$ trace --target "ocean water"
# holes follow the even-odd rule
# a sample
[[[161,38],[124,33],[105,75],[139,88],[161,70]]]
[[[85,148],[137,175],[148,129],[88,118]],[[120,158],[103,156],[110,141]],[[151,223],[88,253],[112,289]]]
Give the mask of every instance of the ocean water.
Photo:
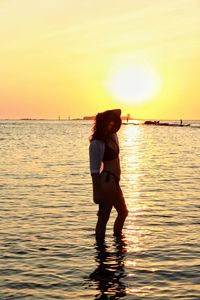
[[[98,207],[92,200],[92,183],[89,170],[88,141],[92,126],[92,121],[0,121],[0,278],[0,299],[31,299],[74,299],[78,300],[93,299],[164,299],[200,299],[200,122],[191,121],[192,127],[168,127],[123,125],[118,133],[120,145],[121,177],[120,183],[129,209],[129,214],[124,226],[124,238],[120,241],[115,240],[112,234],[112,228],[116,213],[114,208],[107,226],[106,243],[104,247],[96,247],[94,232],[97,218],[96,214]]]

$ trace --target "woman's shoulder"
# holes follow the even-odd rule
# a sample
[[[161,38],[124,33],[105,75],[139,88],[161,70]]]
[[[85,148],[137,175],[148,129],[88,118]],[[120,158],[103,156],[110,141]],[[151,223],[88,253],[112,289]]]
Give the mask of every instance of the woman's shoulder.
[[[89,147],[92,148],[100,148],[104,149],[105,145],[105,143],[101,140],[97,139],[93,139],[95,140],[92,140]]]
[[[90,144],[94,144],[99,145],[105,144],[104,141],[103,141],[99,139],[95,139],[93,140],[92,140]]]

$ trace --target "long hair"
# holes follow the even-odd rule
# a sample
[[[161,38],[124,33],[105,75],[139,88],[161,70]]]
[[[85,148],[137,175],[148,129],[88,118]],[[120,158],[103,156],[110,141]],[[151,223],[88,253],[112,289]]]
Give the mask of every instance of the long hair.
[[[95,139],[101,140],[106,143],[109,139],[110,138],[110,134],[109,133],[105,133],[108,125],[110,121],[114,121],[116,125],[120,128],[121,124],[121,118],[114,113],[110,110],[108,110],[101,113],[98,113],[95,117],[93,126],[92,130],[92,134],[89,138],[90,143]]]

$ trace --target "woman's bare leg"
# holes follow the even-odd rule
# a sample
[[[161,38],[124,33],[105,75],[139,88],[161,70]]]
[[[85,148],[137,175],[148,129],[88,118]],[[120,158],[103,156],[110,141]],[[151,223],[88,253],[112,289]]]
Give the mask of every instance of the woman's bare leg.
[[[120,236],[122,233],[123,226],[126,218],[128,214],[129,213],[123,214],[119,212],[114,224],[114,236]]]
[[[114,206],[117,211],[118,214],[114,224],[113,232],[114,230],[114,236],[120,236],[122,233],[123,226],[126,218],[128,215],[128,211],[123,194],[120,186],[118,186],[117,189],[117,195],[116,199],[114,203]]]
[[[112,209],[112,206],[110,205],[100,204],[99,206],[99,210],[97,214],[98,215],[98,219],[97,221],[95,233],[96,233],[96,241],[99,242],[103,242],[105,238],[106,226],[109,219],[110,213]]]

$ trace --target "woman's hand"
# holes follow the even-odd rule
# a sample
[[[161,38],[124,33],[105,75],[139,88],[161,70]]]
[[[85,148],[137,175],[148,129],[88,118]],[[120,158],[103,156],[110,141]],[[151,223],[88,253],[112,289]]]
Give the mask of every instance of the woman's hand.
[[[93,202],[96,204],[98,204],[102,202],[102,198],[101,185],[101,181],[100,174],[98,173],[93,173],[92,175],[91,173],[93,185]]]

